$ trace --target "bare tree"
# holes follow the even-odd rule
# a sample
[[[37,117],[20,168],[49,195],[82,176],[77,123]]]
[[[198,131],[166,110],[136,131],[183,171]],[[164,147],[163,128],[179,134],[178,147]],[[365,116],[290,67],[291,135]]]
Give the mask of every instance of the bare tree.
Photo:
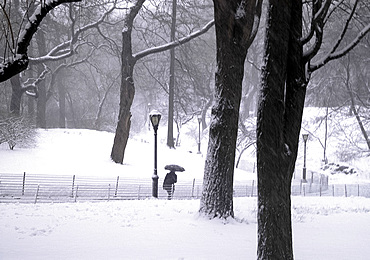
[[[217,59],[217,67],[215,87],[215,102],[212,109],[212,116],[209,133],[209,141],[204,173],[203,190],[201,199],[200,212],[210,218],[225,218],[234,216],[233,207],[233,181],[236,144],[238,128],[239,109],[242,92],[242,82],[244,71],[244,64],[248,49],[252,43],[257,32],[261,13],[262,1],[226,0],[214,0],[214,11],[216,31]]]
[[[334,1],[328,0],[309,2],[307,8],[311,13],[311,18],[306,35],[302,35],[303,27],[303,5],[301,1],[287,1],[283,4],[276,0],[271,0],[268,5],[264,60],[261,84],[261,92],[258,111],[257,126],[258,212],[258,259],[293,259],[291,219],[291,184],[297,153],[306,89],[312,72],[322,67],[329,62],[345,55],[354,48],[370,29],[370,24],[362,25],[352,41],[347,45],[341,46],[350,23],[357,21],[353,19],[359,1]],[[336,40],[329,41],[333,45],[324,47],[323,42],[324,32],[332,20],[334,13],[342,11],[347,18]]]
[[[17,117],[13,116],[5,119],[0,119],[0,144],[4,142],[8,142],[9,149],[14,150],[16,145],[32,145],[35,141],[36,132],[34,126],[27,118],[23,117]]]
[[[149,55],[165,51],[185,43],[205,33],[213,26],[214,22],[212,21],[199,30],[192,33],[178,40],[159,46],[147,49],[134,54],[132,51],[132,32],[134,20],[138,13],[142,7],[144,0],[139,0],[127,8],[127,13],[124,22],[122,33],[122,46],[123,44],[121,55],[121,79],[120,100],[118,120],[114,141],[111,153],[111,157],[114,162],[119,163],[123,163],[124,154],[128,139],[131,125],[131,108],[135,93],[135,89],[133,75],[134,66],[138,60]]]
[[[366,142],[368,149],[369,151],[370,149],[370,140],[368,136],[367,132],[364,126],[363,121],[360,116],[359,110],[360,110],[356,105],[355,96],[350,80],[351,74],[351,70],[349,65],[350,63],[350,55],[348,55],[348,61],[346,65],[345,63],[345,77],[344,84],[347,90],[348,94],[350,98],[350,104],[351,110],[355,116],[356,120],[358,124],[362,134]]]
[[[27,53],[27,62],[39,68],[38,71],[39,75],[42,75],[42,64],[48,62],[52,62],[64,60],[78,53],[82,53],[81,48],[88,45],[88,48],[94,49],[93,45],[88,44],[88,37],[86,32],[93,29],[97,29],[116,8],[115,1],[105,1],[106,8],[102,7],[96,12],[100,14],[95,21],[81,18],[79,20],[77,17],[80,13],[77,11],[75,6],[71,4],[65,8],[61,8],[60,11],[65,11],[68,15],[67,17],[69,21],[68,26],[65,31],[67,36],[62,37],[62,42],[55,43],[54,39],[60,37],[49,37],[47,28],[41,26],[40,21],[38,26],[35,30],[39,29],[35,36],[38,49],[38,54],[31,57]],[[37,127],[46,127],[46,105],[51,91],[46,89],[46,83],[41,81],[35,90],[38,92],[37,107]],[[10,110],[13,114],[19,114],[21,103],[21,98],[23,94],[28,92],[23,91],[24,85],[18,75],[11,80],[12,88],[12,96]],[[39,16],[38,12],[44,13],[38,9],[44,9],[44,2],[32,1],[26,10],[26,15],[20,20],[26,22],[30,22],[34,25],[32,19]],[[30,35],[26,32],[31,27],[26,25],[18,30],[24,30],[20,34]],[[59,23],[49,18],[46,22],[55,26]],[[14,8],[17,15],[21,16],[22,12],[21,8]],[[16,24],[13,19],[9,19],[9,26]],[[4,53],[8,53],[10,46],[6,46]],[[91,55],[91,52],[87,52],[86,56]],[[74,2],[72,1],[57,1],[60,2]],[[53,46],[48,50],[47,46]],[[59,33],[62,32],[59,26]],[[3,34],[7,31],[3,29]],[[22,38],[18,39],[21,43]],[[77,8],[86,8],[84,6]],[[59,103],[64,104],[63,101]],[[14,31],[13,27],[10,28]],[[32,10],[34,10],[32,16]]]
[[[169,87],[168,110],[168,119],[167,142],[167,146],[171,148],[174,148],[173,128],[174,114],[174,107],[175,85],[175,49],[171,47],[170,52],[170,74]],[[176,15],[177,5],[177,0],[172,0],[172,10],[171,33],[171,37],[170,41],[172,42],[175,40],[176,32],[176,19],[177,13]]]

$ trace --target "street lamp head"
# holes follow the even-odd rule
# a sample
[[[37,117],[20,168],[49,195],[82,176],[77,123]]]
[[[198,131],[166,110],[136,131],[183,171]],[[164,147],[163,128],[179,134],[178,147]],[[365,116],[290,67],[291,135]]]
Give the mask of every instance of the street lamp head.
[[[150,120],[153,126],[154,130],[157,130],[158,128],[159,123],[161,118],[161,113],[160,113],[156,110],[152,110],[150,113],[149,118],[150,116]]]
[[[200,114],[197,118],[198,120],[199,125],[202,121],[202,116]]]
[[[305,143],[308,139],[308,136],[310,135],[306,134],[302,134],[302,136]]]

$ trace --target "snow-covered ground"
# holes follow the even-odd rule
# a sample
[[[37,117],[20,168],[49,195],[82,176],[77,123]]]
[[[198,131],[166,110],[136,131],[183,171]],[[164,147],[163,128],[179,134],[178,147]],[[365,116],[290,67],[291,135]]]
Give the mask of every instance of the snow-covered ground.
[[[170,201],[153,199],[134,201],[122,201],[24,204],[20,203],[0,203],[0,259],[254,259],[256,255],[257,225],[256,216],[256,198],[235,198],[234,205],[236,219],[226,221],[205,219],[198,215],[199,200],[176,200]],[[111,162],[109,156],[114,137],[112,133],[72,129],[38,130],[38,142],[34,147],[24,148],[16,147],[14,151],[9,150],[6,145],[0,145],[0,173],[15,173],[77,175],[96,176],[119,176],[151,179],[153,172],[153,132],[148,132],[130,139],[122,166]],[[293,197],[292,203],[294,251],[296,259],[370,259],[370,199],[359,197]],[[203,139],[202,154],[197,154],[196,140],[183,137],[182,146],[173,151],[165,147],[165,128],[159,128],[158,173],[161,182],[165,175],[164,165],[175,163],[184,167],[186,171],[178,174],[178,183],[194,179],[202,179],[206,144]],[[350,161],[358,173],[351,175],[339,174],[330,176],[329,182],[348,183],[360,183],[369,182],[369,161],[364,159]],[[307,168],[320,170],[322,148],[312,137],[307,145]],[[251,171],[236,170],[235,180],[256,179],[256,174]],[[332,137],[328,156],[330,160],[334,160],[339,142]],[[303,142],[300,146],[297,162],[297,169],[302,169]],[[312,125],[307,124],[305,130],[311,130]],[[244,160],[253,162],[253,158],[244,158]],[[302,171],[297,170],[297,177]]]
[[[236,219],[225,222],[218,220],[208,220],[198,216],[197,212],[199,205],[199,200],[155,200],[125,201],[42,204],[0,204],[0,259],[203,259],[256,259],[256,198],[236,198],[234,204]],[[293,197],[293,225],[295,258],[300,260],[357,259],[370,259],[370,199],[361,198],[305,197]]]

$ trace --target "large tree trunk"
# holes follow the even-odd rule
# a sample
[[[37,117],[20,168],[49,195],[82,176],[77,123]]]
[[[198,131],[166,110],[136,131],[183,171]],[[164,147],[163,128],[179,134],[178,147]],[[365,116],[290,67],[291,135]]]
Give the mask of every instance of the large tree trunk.
[[[134,20],[144,1],[145,0],[139,0],[127,16],[125,20],[125,26],[122,32],[122,42],[121,65],[121,80],[120,97],[118,121],[113,145],[111,153],[111,159],[117,163],[123,163],[124,154],[128,139],[131,123],[131,114],[130,110],[135,94],[135,90],[133,76],[133,71],[136,60],[132,54],[131,34]]]
[[[267,22],[264,59],[265,63],[262,70],[261,92],[258,111],[257,122],[257,161],[258,183],[258,259],[293,259],[290,202],[290,179],[288,174],[285,170],[287,169],[286,158],[289,154],[289,148],[285,146],[283,129],[284,125],[285,94],[286,72],[288,53],[289,31],[290,15],[291,5],[287,3],[279,3],[275,0],[269,2]]]
[[[64,84],[60,79],[63,77],[63,72],[61,72],[62,75],[59,76],[59,80],[57,80],[58,87],[58,92],[59,110],[59,117],[58,124],[60,128],[65,128],[66,126],[66,88]]]
[[[122,68],[121,73],[122,73],[120,93],[120,99],[118,121],[113,145],[111,155],[112,160],[117,163],[123,163],[124,153],[127,143],[129,136],[130,127],[131,123],[131,114],[130,109],[134,98],[135,90],[133,78],[133,70],[135,62],[132,56],[131,43],[131,31],[122,31],[123,40],[122,61]]]
[[[236,143],[237,137],[239,110],[242,91],[242,82],[244,71],[244,63],[249,46],[253,37],[251,32],[254,26],[253,22],[256,4],[253,0],[246,3],[243,1],[232,1],[226,0],[218,1],[214,0],[217,52],[217,65],[215,93],[215,103],[212,109],[212,117],[210,126],[209,141],[204,173],[203,190],[201,199],[200,212],[211,218],[225,218],[234,216],[233,207],[233,181]]]
[[[258,111],[257,126],[257,152],[258,174],[258,259],[293,259],[291,219],[291,201],[290,197],[291,181],[297,154],[305,97],[309,76],[306,70],[314,71],[333,59],[339,58],[349,52],[367,32],[365,27],[360,36],[342,51],[335,52],[343,37],[338,40],[328,56],[314,65],[306,66],[319,51],[322,43],[323,26],[326,19],[331,1],[313,1],[313,15],[311,27],[314,33],[302,38],[302,1],[287,1],[270,0],[268,6],[267,29],[265,44],[264,65],[262,73],[262,85]],[[302,46],[310,41],[315,43],[304,55]],[[314,34],[316,38],[315,42],[311,39]]]
[[[170,72],[169,93],[168,115],[168,123],[167,142],[167,146],[171,148],[174,148],[173,122],[174,120],[174,105],[175,73],[175,50],[173,47],[170,51]],[[171,33],[171,41],[172,43],[175,39],[176,25],[176,18],[177,0],[172,0],[172,12]]]
[[[10,105],[10,112],[12,115],[19,116],[20,114],[21,100],[24,90],[23,92],[20,80],[20,76],[21,75],[17,74],[10,79],[10,80],[12,88],[11,102]]]
[[[131,114],[130,110],[133,100],[135,92],[134,83],[132,78],[132,74],[133,64],[127,66],[122,72],[122,76],[120,96],[120,106],[116,131],[113,145],[111,154],[111,158],[114,162],[119,163],[123,163],[124,153],[127,143],[129,137],[129,133],[131,124]]]
[[[258,111],[257,126],[258,201],[258,259],[293,259],[293,254],[291,220],[291,184],[298,147],[298,143],[305,97],[306,85],[304,66],[302,59],[302,47],[299,41],[301,37],[301,18],[302,10],[300,1],[282,4],[275,1],[270,1],[268,9],[266,44],[264,58],[265,62],[262,73],[262,85]]]
[[[37,114],[36,123],[37,127],[42,128],[46,128],[46,86],[45,81],[43,81],[38,85],[38,89],[37,108]],[[37,65],[38,69],[37,71],[40,72],[43,66]]]

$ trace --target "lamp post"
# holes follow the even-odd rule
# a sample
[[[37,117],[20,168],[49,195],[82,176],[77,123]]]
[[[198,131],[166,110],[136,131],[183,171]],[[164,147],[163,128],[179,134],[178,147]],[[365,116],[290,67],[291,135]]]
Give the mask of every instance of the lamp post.
[[[159,123],[161,118],[161,114],[158,111],[154,110],[152,110],[149,116],[154,130],[154,173],[152,177],[152,196],[156,198],[158,198],[158,180],[159,178],[157,174],[157,132]]]
[[[200,131],[201,126],[202,118],[199,114],[198,119],[198,127],[199,131],[198,138],[198,154],[202,153],[201,152],[200,150],[201,144],[201,129]]]
[[[306,177],[306,145],[308,138],[308,134],[302,134],[302,135],[304,142],[304,158],[303,173],[303,178],[302,182],[306,183],[307,182]]]

